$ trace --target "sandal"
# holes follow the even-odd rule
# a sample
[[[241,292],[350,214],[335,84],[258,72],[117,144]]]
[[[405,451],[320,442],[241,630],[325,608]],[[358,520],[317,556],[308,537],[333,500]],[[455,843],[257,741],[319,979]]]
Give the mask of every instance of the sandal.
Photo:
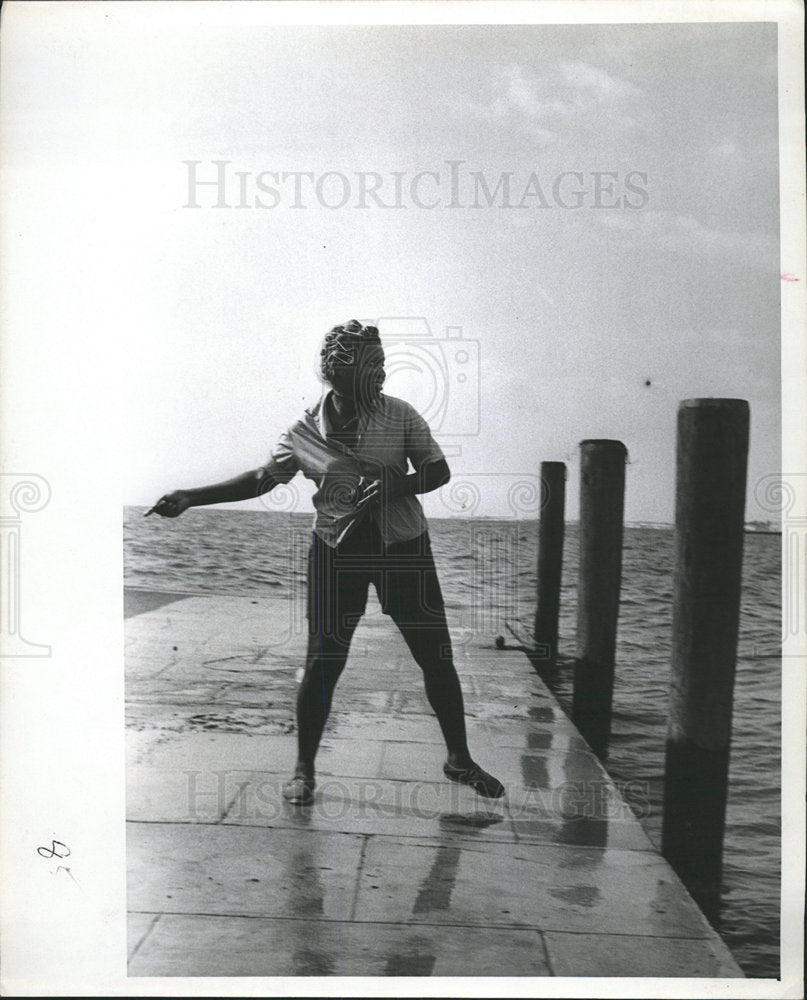
[[[505,795],[505,789],[500,781],[485,771],[478,765],[474,763],[467,767],[457,767],[447,762],[443,766],[444,775],[453,781],[467,785],[480,795],[490,798],[499,798]]]

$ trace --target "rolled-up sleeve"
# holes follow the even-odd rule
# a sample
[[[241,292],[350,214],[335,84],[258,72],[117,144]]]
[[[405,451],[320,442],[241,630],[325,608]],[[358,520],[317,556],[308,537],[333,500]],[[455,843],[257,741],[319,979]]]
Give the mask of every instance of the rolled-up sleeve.
[[[262,468],[265,475],[269,475],[279,483],[289,482],[299,470],[300,466],[294,450],[291,432],[287,430],[280,437],[272,450],[268,459]]]
[[[407,457],[411,462],[414,468],[418,470],[425,464],[429,462],[444,459],[444,453],[434,438],[426,421],[413,407],[407,406],[404,425],[405,431],[405,445]]]

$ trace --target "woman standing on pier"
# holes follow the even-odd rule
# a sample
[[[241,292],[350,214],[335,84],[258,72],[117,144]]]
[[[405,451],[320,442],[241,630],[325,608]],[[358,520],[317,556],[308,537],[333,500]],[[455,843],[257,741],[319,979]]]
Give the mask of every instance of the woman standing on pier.
[[[474,762],[467,745],[462,692],[454,664],[441,591],[433,559],[425,516],[416,495],[436,490],[450,479],[448,466],[424,419],[406,401],[383,395],[384,354],[377,329],[352,320],[328,332],[321,349],[320,374],[328,387],[322,398],[282,435],[265,465],[221,484],[165,494],[151,510],[165,517],[177,517],[189,507],[251,499],[289,481],[299,471],[316,483],[316,519],[308,566],[308,643],[305,672],[297,696],[298,756],[294,775],[282,792],[289,802],[305,806],[312,802],[315,784],[314,762],[338,678],[345,665],[353,633],[364,611],[370,582],[375,586],[383,611],[394,620],[424,676],[426,694],[440,724],[447,749],[444,775],[490,798],[504,795],[503,785]],[[408,460],[415,471],[407,475]]]

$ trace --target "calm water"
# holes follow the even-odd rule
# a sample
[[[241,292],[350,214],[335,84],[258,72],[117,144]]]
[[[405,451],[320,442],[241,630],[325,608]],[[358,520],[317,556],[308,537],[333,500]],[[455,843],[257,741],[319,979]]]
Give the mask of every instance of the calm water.
[[[747,975],[767,978],[779,976],[780,693],[781,573],[780,536],[748,534],[745,541],[744,583],[735,703],[720,931]],[[310,515],[195,509],[174,521],[142,517],[142,508],[127,508],[124,518],[125,582],[133,586],[182,591],[261,594],[293,598],[303,593],[306,549],[311,525]],[[607,764],[617,780],[642,782],[642,795],[649,793],[650,809],[642,802],[643,824],[657,844],[660,834],[671,620],[673,538],[672,529],[626,528],[612,736]],[[446,603],[461,612],[460,621],[470,629],[529,640],[534,609],[537,524],[530,521],[434,519],[429,524]],[[575,525],[567,528],[561,615],[561,654],[574,655],[577,540]],[[571,696],[571,664],[559,667],[555,692],[567,710]]]

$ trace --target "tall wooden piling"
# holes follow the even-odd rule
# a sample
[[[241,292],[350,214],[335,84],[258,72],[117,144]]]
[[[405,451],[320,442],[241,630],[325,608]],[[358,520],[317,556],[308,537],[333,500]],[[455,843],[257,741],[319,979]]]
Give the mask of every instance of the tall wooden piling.
[[[577,643],[573,697],[573,720],[595,753],[601,757],[605,756],[610,735],[617,624],[621,578],[626,450],[623,442],[611,440],[587,440],[580,443],[581,467]]]
[[[665,775],[662,850],[708,917],[715,919],[718,910],[727,791],[733,693],[739,623],[749,423],[748,402],[735,399],[694,399],[681,402],[678,413],[675,555],[671,687]]]
[[[559,615],[565,521],[565,491],[566,469],[565,462],[541,462],[542,499],[538,533],[537,578],[537,604],[534,631],[534,658],[537,666],[554,664],[557,656],[559,632]]]

